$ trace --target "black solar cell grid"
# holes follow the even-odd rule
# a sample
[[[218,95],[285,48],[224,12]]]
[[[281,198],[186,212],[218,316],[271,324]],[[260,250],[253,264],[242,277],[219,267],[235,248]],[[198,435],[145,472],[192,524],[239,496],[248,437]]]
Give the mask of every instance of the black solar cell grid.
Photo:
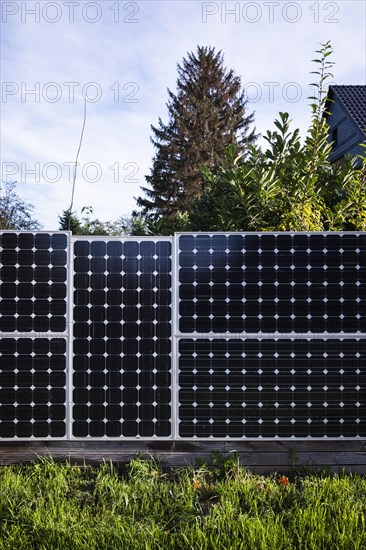
[[[66,338],[18,338],[2,337],[0,341],[0,438],[63,438],[66,434],[66,355],[67,351]]]
[[[256,339],[181,339],[179,343],[179,433],[180,437],[219,438],[285,438],[366,437],[366,341],[354,339],[335,340],[309,339],[264,340]]]
[[[343,333],[366,332],[366,234],[194,234],[179,236],[179,329],[181,333],[239,333],[243,332],[284,333]]]
[[[62,332],[66,331],[67,269],[67,235],[60,233],[19,233],[5,232],[0,234],[0,332]]]
[[[78,437],[169,437],[171,433],[171,264],[172,245],[169,240],[90,240],[75,240],[74,311],[73,436]]]

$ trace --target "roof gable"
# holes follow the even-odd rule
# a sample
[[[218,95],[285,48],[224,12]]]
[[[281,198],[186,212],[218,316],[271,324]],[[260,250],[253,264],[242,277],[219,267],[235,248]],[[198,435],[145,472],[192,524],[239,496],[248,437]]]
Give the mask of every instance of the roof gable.
[[[338,100],[361,132],[366,138],[366,85],[329,85],[328,100]],[[329,103],[326,108],[329,112]]]

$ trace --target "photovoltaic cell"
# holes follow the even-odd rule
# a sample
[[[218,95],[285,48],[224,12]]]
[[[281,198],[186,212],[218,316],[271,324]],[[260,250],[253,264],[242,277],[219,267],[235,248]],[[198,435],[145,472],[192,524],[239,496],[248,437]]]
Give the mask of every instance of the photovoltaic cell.
[[[179,341],[179,433],[180,437],[219,438],[285,438],[366,437],[366,341],[359,339],[330,340],[316,339],[187,339]]]
[[[73,402],[73,436],[78,437],[170,437],[171,431],[171,242],[167,240],[147,240],[117,239],[95,240],[91,238],[75,240],[74,283]]]

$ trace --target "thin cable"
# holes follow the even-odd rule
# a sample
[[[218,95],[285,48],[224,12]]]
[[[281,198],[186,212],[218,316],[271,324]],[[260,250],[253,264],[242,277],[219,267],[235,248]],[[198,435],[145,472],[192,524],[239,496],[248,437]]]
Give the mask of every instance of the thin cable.
[[[86,121],[86,98],[84,98],[84,116],[82,129],[80,139],[79,145],[76,157],[73,178],[73,182],[71,200],[69,211],[68,229],[70,232],[71,222],[71,218],[74,198],[75,188],[78,159],[81,148],[83,137]]]

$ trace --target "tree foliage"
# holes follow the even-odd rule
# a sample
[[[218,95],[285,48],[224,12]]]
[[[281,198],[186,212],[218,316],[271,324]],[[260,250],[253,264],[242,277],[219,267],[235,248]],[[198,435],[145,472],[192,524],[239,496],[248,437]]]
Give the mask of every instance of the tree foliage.
[[[70,212],[70,209],[68,209],[63,211],[61,215],[58,216],[59,224],[59,229],[65,231],[70,230],[74,234],[82,234],[82,225],[78,217],[76,212]]]
[[[328,126],[324,116],[326,103],[326,81],[331,75],[330,70],[333,64],[328,58],[333,51],[328,41],[317,52],[320,57],[312,61],[319,67],[312,73],[318,75],[318,81],[312,84],[316,93],[311,98],[311,121],[305,140],[301,145],[299,130],[290,130],[290,118],[288,113],[279,113],[279,119],[274,122],[276,129],[266,133],[267,149],[263,151],[253,145],[246,160],[237,155],[231,147],[227,152],[227,162],[218,171],[206,170],[205,175],[208,185],[206,192],[196,201],[191,210],[186,228],[197,230],[244,231],[283,231],[366,230],[366,157],[360,169],[356,169],[349,158],[343,167],[328,161],[331,145],[328,138]]]
[[[70,230],[73,234],[82,235],[94,235],[109,236],[130,235],[132,232],[132,218],[125,216],[120,216],[117,220],[104,222],[92,217],[93,211],[92,207],[88,206],[81,209],[81,217],[78,216],[77,212],[72,212],[68,209],[63,211],[61,215],[59,215],[59,230]]]
[[[16,182],[12,181],[8,182],[0,182],[0,230],[34,230],[41,229],[41,225],[33,216],[34,206],[28,202],[17,193],[16,188]]]
[[[172,235],[176,232],[183,231],[187,229],[189,221],[189,212],[177,212],[174,218],[167,216],[160,216],[158,219],[151,216],[141,216],[136,214],[132,216],[131,235],[140,236]]]
[[[225,162],[225,149],[230,145],[244,155],[248,144],[255,139],[254,131],[249,131],[249,127],[253,121],[253,114],[246,116],[246,102],[240,79],[233,71],[225,68],[223,54],[210,47],[198,47],[196,54],[190,52],[178,69],[177,94],[168,90],[169,99],[167,104],[169,122],[165,125],[160,118],[157,127],[151,126],[153,136],[151,140],[156,150],[150,175],[146,179],[151,188],[142,188],[146,196],[136,199],[144,214],[149,214],[151,219],[155,220],[162,216],[174,218],[178,212],[187,212],[195,199],[203,193],[207,184],[202,174],[202,166],[214,171]]]

